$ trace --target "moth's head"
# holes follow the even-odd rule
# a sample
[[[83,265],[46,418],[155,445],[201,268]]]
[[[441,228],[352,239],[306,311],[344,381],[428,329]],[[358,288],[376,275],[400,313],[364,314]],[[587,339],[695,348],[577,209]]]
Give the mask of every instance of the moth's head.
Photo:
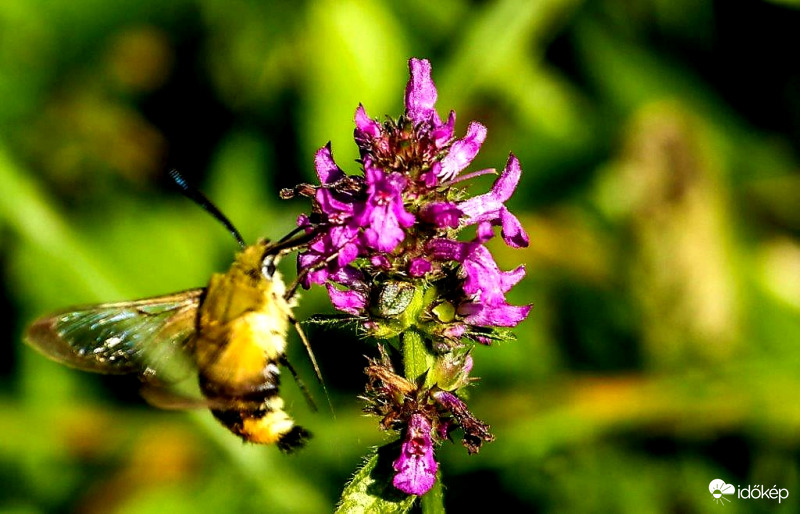
[[[254,278],[258,277],[271,282],[276,273],[276,267],[281,255],[279,252],[275,252],[272,244],[266,240],[261,240],[255,244],[246,247],[236,256],[235,265],[246,273]]]
[[[264,278],[271,281],[275,274],[277,264],[280,259],[280,254],[274,253],[268,251],[263,253],[261,261],[261,273]]]

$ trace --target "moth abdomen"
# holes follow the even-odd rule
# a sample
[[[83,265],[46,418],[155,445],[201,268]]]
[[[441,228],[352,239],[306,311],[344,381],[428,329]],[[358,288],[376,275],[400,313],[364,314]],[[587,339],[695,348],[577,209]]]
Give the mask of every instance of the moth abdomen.
[[[311,436],[307,430],[295,424],[293,420],[282,408],[282,400],[277,395],[270,401],[266,402],[261,408],[235,410],[237,409],[211,409],[212,413],[217,420],[229,430],[240,437],[246,442],[261,444],[276,444],[279,449],[287,453],[302,447]],[[280,404],[280,409],[275,404],[276,402]]]
[[[279,394],[279,373],[275,363],[269,363],[265,368],[262,378],[257,382],[242,384],[222,384],[211,380],[201,373],[200,380],[201,389],[211,405],[224,406],[212,408],[212,413],[224,426],[247,442],[266,444],[275,444],[286,453],[303,446],[310,437],[310,433],[294,423],[293,419],[283,410],[284,403]]]

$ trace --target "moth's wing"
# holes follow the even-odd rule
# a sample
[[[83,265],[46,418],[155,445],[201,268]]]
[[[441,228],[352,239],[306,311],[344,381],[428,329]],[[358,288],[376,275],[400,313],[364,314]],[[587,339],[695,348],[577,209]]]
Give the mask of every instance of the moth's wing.
[[[177,387],[181,384],[165,384],[149,382],[142,385],[141,395],[149,404],[163,409],[174,410],[205,408],[218,410],[253,411],[263,407],[263,401],[255,399],[239,398],[235,399],[229,398],[207,398],[185,387]]]
[[[108,374],[138,374],[146,381],[158,384],[180,381],[188,372],[192,365],[186,351],[196,333],[198,309],[205,289],[193,289],[169,295],[127,302],[110,303],[79,307],[58,312],[35,321],[26,332],[25,341],[47,356],[63,364],[86,371]]]

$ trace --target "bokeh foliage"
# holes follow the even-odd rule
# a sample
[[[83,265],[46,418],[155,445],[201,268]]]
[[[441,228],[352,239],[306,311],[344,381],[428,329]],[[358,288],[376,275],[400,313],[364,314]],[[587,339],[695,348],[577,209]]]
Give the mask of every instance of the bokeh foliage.
[[[277,200],[277,189],[313,179],[312,153],[329,140],[340,164],[356,159],[352,115],[360,101],[372,116],[400,114],[409,56],[431,58],[442,112],[457,109],[459,134],[471,118],[482,121],[490,133],[474,169],[502,166],[510,150],[519,156],[525,174],[511,205],[532,236],[530,249],[492,248],[502,268],[526,262],[529,276],[513,291],[511,301],[536,305],[529,319],[517,328],[518,342],[476,349],[474,374],[483,378],[470,400],[474,413],[491,424],[498,439],[472,458],[454,444],[440,450],[447,508],[477,508],[502,499],[519,511],[705,512],[712,507],[707,485],[715,477],[734,484],[779,485],[800,496],[800,173],[800,71],[795,53],[800,44],[800,14],[795,1],[579,0],[265,2],[204,0],[145,1],[8,0],[0,3],[0,250],[5,318],[0,365],[0,509],[11,512],[328,512],[369,447],[387,440],[358,409],[365,359],[375,348],[345,332],[310,329],[335,412],[310,413],[291,381],[282,387],[294,415],[317,436],[303,452],[289,458],[270,448],[244,446],[204,413],[157,412],[138,399],[135,380],[85,375],[53,364],[20,343],[23,327],[39,314],[68,305],[148,296],[199,286],[229,263],[236,244],[209,217],[170,188],[165,171],[175,166],[209,194],[249,240],[286,234],[305,204]],[[329,311],[323,293],[304,293],[298,317]],[[293,337],[290,356],[324,406],[298,341]],[[771,510],[773,502],[733,500],[729,510]]]

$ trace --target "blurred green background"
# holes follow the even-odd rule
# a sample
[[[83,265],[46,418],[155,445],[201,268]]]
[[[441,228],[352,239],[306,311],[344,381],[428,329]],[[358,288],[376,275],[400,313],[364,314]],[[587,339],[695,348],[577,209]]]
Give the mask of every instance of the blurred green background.
[[[52,363],[21,343],[23,327],[38,315],[69,305],[151,296],[204,285],[212,272],[227,269],[237,245],[219,225],[171,187],[165,171],[175,166],[210,196],[250,240],[285,235],[307,203],[277,200],[278,189],[313,179],[313,151],[330,140],[341,167],[356,172],[352,116],[360,101],[373,116],[400,115],[409,56],[431,58],[441,114],[456,108],[460,135],[471,118],[486,124],[490,135],[472,169],[502,167],[510,150],[522,160],[523,179],[510,204],[528,230],[533,244],[523,251],[491,246],[502,268],[527,263],[529,276],[510,294],[513,303],[534,303],[531,317],[517,328],[518,342],[476,349],[474,374],[483,378],[469,401],[474,413],[492,425],[497,441],[471,457],[456,443],[439,449],[449,510],[488,508],[502,498],[514,512],[707,512],[717,508],[707,488],[711,480],[789,488],[783,510],[798,511],[800,492],[800,93],[800,12],[791,0],[578,0],[266,2],[239,0],[48,0],[6,0],[0,4],[0,301],[5,312],[0,349],[0,509],[4,512],[329,512],[368,447],[386,441],[375,421],[359,414],[365,357],[376,349],[346,332],[309,329],[336,412],[310,412],[291,379],[282,388],[292,414],[316,435],[304,452],[288,457],[271,448],[244,446],[204,412],[159,412],[138,398],[136,380],[79,373]],[[322,406],[325,400],[294,334],[289,354]],[[324,291],[305,292],[298,317],[330,312]],[[776,500],[732,500],[725,511],[774,511]],[[479,194],[492,183],[488,177],[473,188]]]

